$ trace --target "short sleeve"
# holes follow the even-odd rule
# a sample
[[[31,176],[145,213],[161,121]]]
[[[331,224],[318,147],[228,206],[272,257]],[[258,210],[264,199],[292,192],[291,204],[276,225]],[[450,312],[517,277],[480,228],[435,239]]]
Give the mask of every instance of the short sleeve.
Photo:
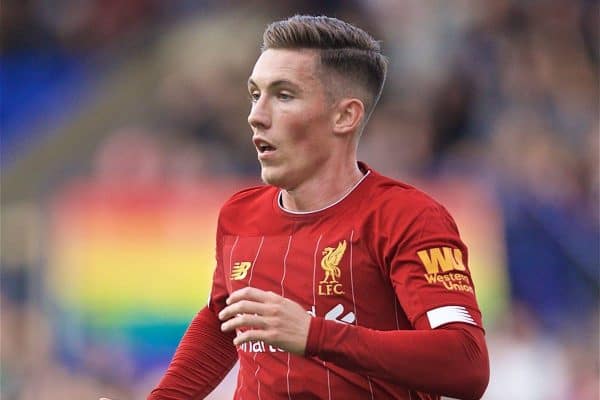
[[[433,329],[449,323],[460,322],[482,327],[481,314],[476,300],[474,287],[468,265],[468,253],[467,248],[460,238],[455,222],[447,211],[440,205],[435,204],[426,207],[411,220],[392,243],[389,252],[389,275],[398,299],[411,324],[417,329]]]

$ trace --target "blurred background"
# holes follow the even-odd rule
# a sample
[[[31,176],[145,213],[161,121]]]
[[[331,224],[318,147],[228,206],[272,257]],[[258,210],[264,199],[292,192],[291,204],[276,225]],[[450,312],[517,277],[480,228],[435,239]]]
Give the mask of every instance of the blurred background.
[[[600,255],[598,73],[600,8],[596,0],[435,0],[241,1],[227,0],[3,0],[0,9],[1,309],[0,386],[2,400],[97,399],[100,395],[119,400],[144,398],[164,371],[187,324],[206,301],[212,277],[216,217],[221,202],[239,188],[258,183],[258,165],[246,120],[250,108],[245,85],[258,53],[266,23],[298,13],[325,14],[351,21],[380,39],[392,65],[384,95],[361,141],[360,158],[381,172],[423,188],[450,208],[470,249],[470,264],[484,318],[491,359],[491,382],[484,399],[599,399],[598,318]],[[210,399],[230,399],[235,380],[229,376]]]

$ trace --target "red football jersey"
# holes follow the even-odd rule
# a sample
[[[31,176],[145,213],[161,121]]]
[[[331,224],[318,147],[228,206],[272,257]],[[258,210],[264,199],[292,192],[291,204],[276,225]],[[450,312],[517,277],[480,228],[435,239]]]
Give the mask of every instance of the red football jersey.
[[[235,399],[434,399],[439,397],[410,390],[401,383],[385,378],[386,374],[368,373],[372,364],[356,362],[356,368],[341,367],[332,361],[322,361],[319,351],[337,351],[343,354],[357,353],[360,340],[346,340],[345,330],[363,326],[364,332],[431,329],[450,323],[460,322],[481,327],[481,317],[468,267],[468,255],[454,222],[444,207],[414,187],[386,178],[361,163],[365,176],[344,198],[326,208],[312,212],[290,212],[281,207],[280,190],[269,185],[240,191],[224,205],[219,218],[217,236],[217,262],[209,307],[216,314],[225,307],[225,300],[231,292],[248,285],[277,293],[298,303],[314,316],[308,341],[306,357],[296,356],[261,342],[243,344],[237,348],[240,365]],[[386,348],[372,349],[374,358],[386,356]],[[357,339],[363,333],[357,328]]]

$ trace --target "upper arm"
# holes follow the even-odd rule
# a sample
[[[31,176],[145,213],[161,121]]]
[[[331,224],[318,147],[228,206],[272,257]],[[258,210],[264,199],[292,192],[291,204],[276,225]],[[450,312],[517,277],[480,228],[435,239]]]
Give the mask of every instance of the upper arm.
[[[422,210],[402,234],[398,234],[390,244],[389,270],[390,278],[398,299],[411,323],[416,329],[434,329],[450,323],[460,323],[472,325],[482,328],[482,319],[476,299],[474,286],[468,264],[468,249],[459,236],[457,227],[452,218],[444,208],[438,205],[432,205]]]
[[[225,306],[225,302],[229,294],[227,287],[227,278],[225,275],[223,260],[223,235],[220,228],[220,220],[219,222],[216,233],[215,258],[216,262],[213,274],[213,279],[208,301],[208,307],[216,316]]]

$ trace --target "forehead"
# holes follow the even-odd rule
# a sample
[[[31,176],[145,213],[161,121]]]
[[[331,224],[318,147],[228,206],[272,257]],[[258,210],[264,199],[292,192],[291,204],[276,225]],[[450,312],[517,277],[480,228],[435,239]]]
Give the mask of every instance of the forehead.
[[[300,85],[309,84],[313,83],[317,81],[317,53],[311,50],[283,49],[268,49],[262,53],[256,62],[250,77],[251,80],[260,86],[266,86],[273,82],[283,80],[287,80]]]

